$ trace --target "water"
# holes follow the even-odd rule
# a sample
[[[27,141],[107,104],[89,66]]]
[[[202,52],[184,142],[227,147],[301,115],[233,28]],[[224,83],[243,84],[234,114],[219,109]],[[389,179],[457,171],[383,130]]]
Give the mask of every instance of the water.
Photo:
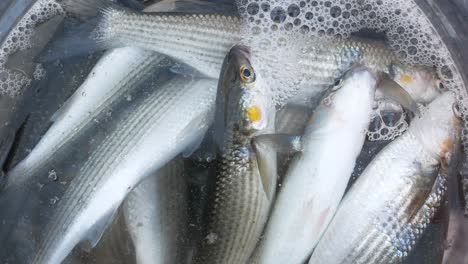
[[[464,121],[468,113],[468,94],[458,68],[446,46],[433,26],[413,1],[356,0],[352,1],[288,1],[240,0],[239,13],[245,20],[244,41],[266,46],[279,57],[287,42],[284,37],[293,32],[324,38],[338,37],[343,38],[355,35],[363,35],[384,39],[401,60],[411,64],[418,64],[436,67],[445,87],[457,93]],[[83,81],[101,54],[67,60],[37,67],[32,75],[6,69],[4,65],[8,56],[18,51],[35,45],[29,41],[34,31],[34,25],[41,23],[56,14],[64,14],[60,5],[53,0],[38,0],[3,41],[0,51],[0,94],[16,98],[22,96],[28,87],[33,87],[34,95],[30,105],[31,111],[27,120],[22,126],[15,140],[14,149],[3,168],[8,170],[27,155],[50,125],[49,119]],[[137,89],[95,121],[96,125],[69,148],[69,157],[58,157],[38,176],[31,189],[31,196],[23,207],[20,217],[12,219],[5,216],[2,222],[17,222],[11,233],[11,240],[2,257],[2,263],[26,263],[31,257],[45,227],[68,185],[95,148],[115,126],[115,120],[129,112],[152,91],[146,87]],[[121,211],[112,223],[95,249],[91,249],[87,243],[80,243],[64,263],[134,263],[135,250],[125,226]],[[208,202],[206,196],[209,183],[208,179],[213,170],[214,162],[206,159],[206,153],[196,153],[196,158],[186,160],[189,189],[189,229],[188,244],[193,245],[197,239],[203,220],[202,212]],[[410,256],[406,259],[406,263],[440,263],[445,250],[453,245],[446,240],[448,214],[454,212],[452,207],[445,205]],[[390,141],[377,139],[387,139],[389,132],[379,127],[366,143],[353,173],[352,181],[356,179],[371,159]],[[390,125],[386,121],[387,129],[404,130],[407,120],[403,116],[378,116],[383,121],[391,119]],[[167,68],[154,82],[161,82],[175,74]],[[464,145],[468,144],[468,125],[464,126],[463,135]]]

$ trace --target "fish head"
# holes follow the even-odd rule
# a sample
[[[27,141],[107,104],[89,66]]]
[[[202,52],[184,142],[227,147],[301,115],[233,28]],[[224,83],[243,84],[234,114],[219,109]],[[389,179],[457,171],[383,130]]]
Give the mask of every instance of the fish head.
[[[453,154],[458,150],[459,146],[462,123],[460,109],[454,93],[452,92],[445,92],[428,105],[421,118],[414,119],[409,131],[418,138],[425,148],[431,154],[444,165],[448,165]]]
[[[365,66],[358,65],[354,66],[335,82],[335,84],[329,89],[328,93],[321,102],[310,121],[312,125],[309,129],[317,130],[320,127],[331,126],[338,126],[330,129],[340,129],[338,127],[347,122],[369,122],[369,120],[365,120],[371,111],[378,79],[375,73]]]
[[[255,135],[264,132],[268,129],[272,129],[274,122],[275,106],[270,92],[265,82],[261,77],[252,63],[250,49],[242,45],[237,45],[232,48],[227,56],[223,69],[222,78],[221,82],[223,87],[225,98],[225,112],[227,122],[232,122],[243,133],[250,135]]]
[[[405,89],[416,102],[424,104],[427,104],[431,102],[441,94],[445,89],[435,69],[427,66],[412,66],[393,64],[390,68],[390,75],[399,85]]]

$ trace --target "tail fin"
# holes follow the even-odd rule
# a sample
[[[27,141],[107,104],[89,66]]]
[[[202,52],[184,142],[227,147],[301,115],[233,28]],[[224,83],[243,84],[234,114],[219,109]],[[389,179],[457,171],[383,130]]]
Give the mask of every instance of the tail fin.
[[[63,0],[60,4],[66,12],[82,18],[87,18],[94,17],[98,16],[101,11],[107,8],[111,7],[115,5],[114,3],[108,0]]]
[[[120,47],[117,43],[107,38],[111,37],[105,34],[106,30],[110,24],[107,21],[112,18],[117,13],[121,12],[124,8],[117,5],[109,1],[103,0],[64,0],[61,4],[66,11],[71,14],[80,18],[86,18],[85,23],[70,18],[66,20],[63,28],[56,38],[47,45],[42,53],[35,57],[34,62],[45,63],[57,60],[78,56],[86,56],[92,53],[112,48]]]
[[[38,63],[45,63],[57,60],[78,56],[86,56],[92,53],[105,50],[106,46],[101,42],[95,39],[95,31],[98,27],[99,22],[99,18],[93,18],[81,25],[73,25],[69,27],[64,27],[64,28],[55,39],[48,43],[44,50],[35,57],[34,61]]]

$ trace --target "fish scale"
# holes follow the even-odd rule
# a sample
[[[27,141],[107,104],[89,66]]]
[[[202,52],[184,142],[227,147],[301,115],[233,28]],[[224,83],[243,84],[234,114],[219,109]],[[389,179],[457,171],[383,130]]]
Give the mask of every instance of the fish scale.
[[[244,252],[244,248],[252,248],[257,242],[256,238],[261,231],[261,228],[256,228],[256,222],[263,221],[257,216],[264,215],[265,211],[265,205],[268,204],[267,197],[263,194],[263,189],[258,175],[249,175],[251,171],[257,171],[251,168],[257,165],[249,159],[245,157],[236,155],[234,150],[231,155],[222,164],[222,170],[217,181],[216,190],[216,194],[213,207],[216,209],[211,213],[211,217],[210,223],[215,223],[208,227],[210,234],[230,234],[230,237],[224,237],[214,242],[213,249],[208,245],[198,256],[195,263],[241,263],[245,262],[245,257],[241,258],[236,252]],[[237,220],[235,221],[226,217],[232,210],[236,211]],[[241,197],[240,201],[237,197]]]
[[[181,158],[176,158],[154,174],[142,181],[127,197],[123,206],[126,225],[129,232],[132,238],[136,253],[137,263],[180,263],[186,259],[187,251],[187,228],[188,224],[187,219],[187,185],[184,169],[184,164]]]
[[[36,170],[47,164],[62,149],[71,142],[85,129],[94,123],[93,119],[99,116],[104,110],[108,108],[132,88],[139,85],[157,72],[158,64],[165,56],[133,48],[122,48],[107,53],[103,58],[95,67],[88,78],[69,100],[63,108],[68,108],[62,111],[53,124],[28,156],[23,160],[8,173],[8,178],[6,188],[11,188],[20,185],[32,176]],[[121,56],[125,56],[124,60],[134,60],[128,64],[124,64],[128,70],[122,72],[120,67],[114,71],[108,71],[104,69],[117,61],[124,63]]]
[[[221,124],[215,127],[215,135],[218,148],[218,161],[216,165],[216,174],[213,179],[214,185],[209,191],[208,198],[210,202],[205,213],[205,221],[202,232],[202,239],[198,244],[193,263],[225,263],[229,264],[246,263],[259,239],[268,216],[268,212],[273,198],[276,179],[276,153],[266,151],[252,142],[257,134],[274,133],[274,119],[276,110],[263,80],[251,63],[250,48],[240,45],[235,45],[226,56],[218,87],[215,119]],[[258,115],[252,116],[250,111],[253,107],[258,110]]]
[[[377,226],[374,226],[378,231],[372,233],[373,235],[369,236],[369,242],[362,243],[361,251],[353,252],[347,260],[356,263],[368,263],[373,258],[379,258],[379,263],[384,263],[391,260],[379,257],[385,252],[392,252],[391,257],[398,252],[400,246],[397,244],[395,239],[392,239],[392,234],[397,235],[401,232],[401,227],[407,225],[407,215],[405,212],[414,200],[416,193],[409,186],[411,179],[407,179],[401,183],[403,187],[399,190],[401,194],[388,205],[385,213],[382,218],[375,221]],[[412,149],[418,155],[424,154],[424,150],[421,147]],[[398,175],[406,174],[410,175],[418,172],[412,171],[402,171]],[[416,139],[409,134],[407,141],[412,141]],[[415,147],[414,144],[409,144],[408,147]],[[409,148],[404,148],[401,155]],[[398,156],[398,150],[394,153]],[[391,162],[391,158],[385,162]],[[382,236],[382,232],[387,235]],[[389,244],[383,242],[389,242]]]
[[[288,263],[302,263],[308,258],[331,220],[340,203],[355,164],[357,157],[363,146],[365,137],[365,131],[369,124],[377,81],[375,75],[367,68],[360,66],[350,70],[330,92],[323,98],[312,116],[308,119],[305,131],[300,139],[301,150],[291,161],[283,181],[266,227],[261,241],[257,247],[251,259],[252,263],[277,264]]]
[[[430,221],[441,204],[446,184],[446,180],[437,175],[445,175],[445,170],[438,168],[446,166],[444,159],[456,150],[460,131],[460,121],[452,109],[455,99],[453,94],[447,93],[442,95],[429,105],[428,109],[422,117],[414,119],[407,132],[391,143],[381,151],[367,167],[345,196],[338,210],[314,251],[309,263],[348,263],[399,263],[409,254],[416,244]]]
[[[100,218],[112,213],[135,184],[173,157],[202,135],[206,129],[206,124],[210,117],[209,111],[214,102],[215,86],[215,81],[205,80],[175,79],[159,89],[146,99],[119,124],[116,130],[109,134],[93,153],[70,185],[61,201],[36,254],[35,263],[59,263],[75,245],[85,237],[87,232]],[[192,117],[201,119],[189,129],[194,132],[181,138],[180,134],[193,121]],[[181,145],[177,148],[171,148],[175,141]]]
[[[109,9],[104,12],[104,23],[100,27],[101,31],[97,33],[98,39],[107,42],[117,41],[123,45],[139,45],[144,48],[148,48],[162,53],[193,66],[197,65],[196,69],[210,77],[214,78],[218,78],[222,62],[225,55],[231,46],[240,41],[240,34],[241,22],[240,18],[230,16],[210,15],[158,14],[159,15],[135,14],[119,10]]]
[[[243,30],[246,22],[237,17],[218,15],[192,15],[159,13],[145,14],[140,14],[123,10],[107,9],[104,14],[97,32],[98,40],[108,45],[131,45],[153,50],[171,57],[192,67],[211,78],[217,78],[225,55],[234,44],[243,43],[252,47],[254,56],[259,61],[258,66],[259,70],[266,79],[272,79],[268,84],[277,94],[273,94],[276,100],[286,99],[301,89],[314,89],[321,91],[332,83],[354,63],[360,63],[377,71],[383,71],[387,73],[392,64],[402,65],[389,48],[383,42],[355,38],[325,42],[297,36],[296,43],[288,43],[287,54],[271,45],[266,47],[255,45],[256,40],[249,38]],[[286,58],[276,58],[277,54]],[[285,67],[277,68],[278,63]]]

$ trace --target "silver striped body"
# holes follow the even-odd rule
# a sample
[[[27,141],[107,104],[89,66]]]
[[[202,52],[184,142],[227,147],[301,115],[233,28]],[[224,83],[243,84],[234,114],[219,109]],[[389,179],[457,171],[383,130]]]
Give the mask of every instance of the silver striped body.
[[[452,105],[455,101],[454,97],[445,94],[431,104],[427,113],[421,119],[415,119],[406,133],[394,141],[380,152],[368,166],[344,198],[337,212],[317,246],[309,262],[312,263],[399,263],[412,249],[440,203],[444,188],[439,181],[435,184],[439,170],[439,166],[444,166],[444,160],[456,145],[457,138],[460,132],[460,122],[453,116]]]
[[[172,161],[166,165],[157,172],[143,180],[127,197],[123,205],[123,209],[126,225],[132,239],[135,250],[136,260],[137,264],[178,263],[183,263],[187,260],[188,246],[187,229],[188,225],[187,204],[187,176],[184,171],[184,163],[181,159],[177,159]]]
[[[13,188],[24,183],[51,160],[66,146],[72,142],[88,127],[94,123],[94,119],[133,88],[148,79],[157,69],[164,56],[136,48],[118,48],[109,52],[97,63],[84,82],[72,96],[63,108],[51,126],[27,157],[8,173],[8,178],[6,188]]]
[[[240,40],[240,19],[236,17],[217,15],[192,15],[156,14],[136,14],[118,10],[111,9],[104,11],[104,18],[96,38],[112,45],[137,46],[159,52],[191,66],[209,77],[218,78],[222,63],[225,55],[232,46]]]
[[[211,80],[196,80],[182,78],[172,80],[158,89],[137,106],[127,117],[119,121],[118,125],[93,152],[86,163],[81,169],[79,174],[74,178],[59,204],[54,216],[49,224],[37,251],[34,263],[60,263],[77,243],[87,238],[92,239],[89,235],[103,230],[93,230],[94,226],[107,217],[111,217],[129,191],[141,180],[150,175],[181,152],[191,146],[203,136],[212,119],[212,109],[215,98],[216,82]]]
[[[291,162],[280,188],[269,219],[261,240],[252,258],[253,263],[271,264],[278,263],[303,263],[310,254],[331,220],[342,198],[365,139],[366,129],[369,125],[377,80],[375,76],[369,69],[362,67],[356,67],[347,73],[336,90],[323,99],[307,123],[304,135],[301,140],[302,151],[295,156]]]
[[[226,56],[218,87],[215,121],[215,136],[219,136],[217,143],[219,149],[214,188],[210,190],[208,198],[209,205],[205,215],[202,238],[195,252],[194,262],[199,264],[218,263],[234,264],[241,263],[246,263],[259,239],[267,218],[271,203],[274,198],[277,177],[276,168],[276,152],[268,151],[252,142],[256,135],[274,133],[275,108],[261,75],[256,72],[256,66],[250,62],[251,57],[250,48],[238,45],[232,48]]]
[[[321,39],[310,41],[301,37],[291,40],[294,44],[289,43],[287,55],[276,57],[277,52],[271,48],[260,48],[243,37],[243,21],[237,17],[218,15],[178,15],[163,13],[141,14],[112,9],[104,11],[104,16],[98,29],[96,35],[97,40],[112,46],[136,46],[156,51],[173,58],[190,66],[209,77],[218,78],[225,55],[232,46],[241,42],[252,47],[253,51],[253,60],[276,98],[284,101],[299,90],[303,93],[315,95],[318,91],[322,91],[330,85],[354,63],[360,63],[374,70],[388,72],[392,63],[399,63],[390,49],[381,42],[361,39],[339,40],[331,42],[325,42]]]
[[[246,263],[257,243],[266,221],[271,201],[264,192],[255,157],[251,148],[245,147],[251,143],[248,138],[240,139],[235,131],[232,138],[239,138],[238,143],[234,143],[222,157],[222,161],[218,168],[215,191],[214,195],[210,201],[211,202],[207,228],[208,232],[204,233],[204,239],[194,263]]]

